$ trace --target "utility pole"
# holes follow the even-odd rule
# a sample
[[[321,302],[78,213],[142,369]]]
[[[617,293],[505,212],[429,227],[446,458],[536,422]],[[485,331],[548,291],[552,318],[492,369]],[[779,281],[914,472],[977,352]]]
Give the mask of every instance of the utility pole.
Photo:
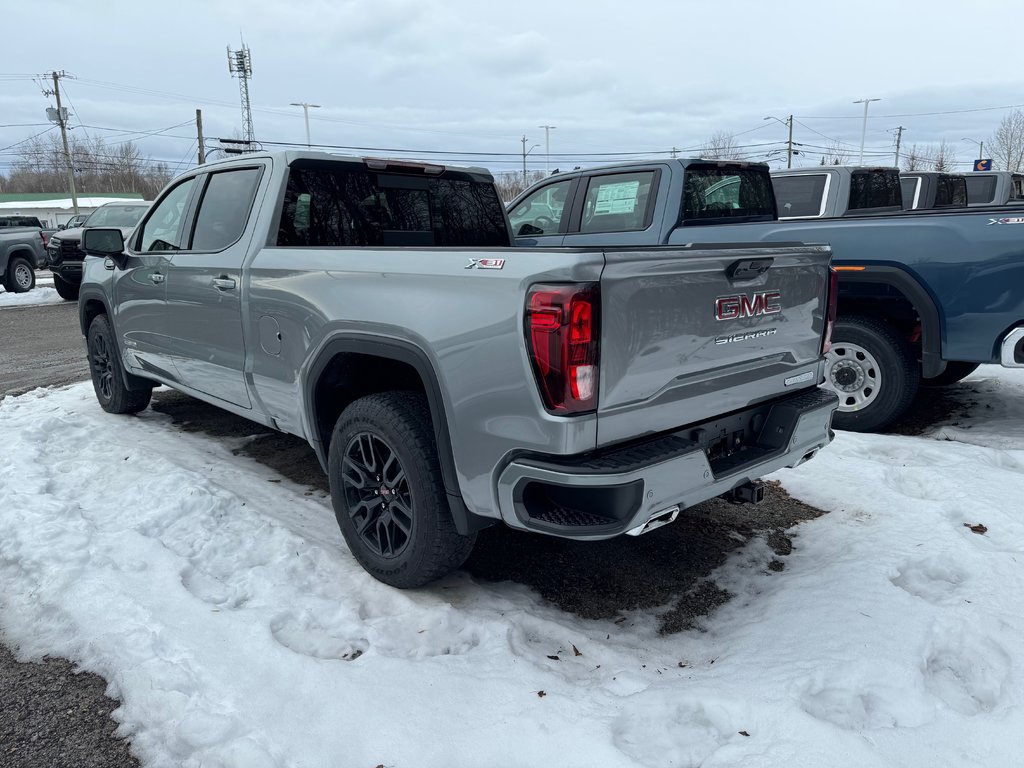
[[[198,143],[198,164],[201,165],[206,163],[206,157],[202,121],[202,114],[201,109],[196,109],[196,120]]]
[[[787,148],[787,168],[792,168],[792,157],[794,153],[793,130],[793,115],[791,114],[786,121],[773,116],[768,116],[762,119],[765,120],[774,120],[782,124],[787,126],[788,131]]]
[[[294,102],[289,105],[294,106],[302,107],[304,112],[306,137],[306,144],[307,148],[311,146],[310,136],[309,113],[309,108],[320,108],[321,105],[302,102],[294,103]]]
[[[673,145],[671,152],[671,158],[673,159],[677,159],[678,155],[678,151],[676,147],[674,146]]]
[[[57,107],[52,117],[50,114],[51,110],[47,110],[51,120],[58,123],[60,128],[67,171],[68,184],[72,202],[74,214],[79,215],[79,207],[74,178],[73,166],[67,136],[66,128],[68,113],[62,106],[59,85],[59,80],[67,75],[63,72],[52,71],[53,91],[44,91],[44,95],[55,95]]]
[[[524,190],[528,185],[527,160],[527,155],[534,149],[540,145],[535,144],[531,147],[528,150],[526,146],[528,140],[524,133],[521,139],[522,145],[522,169]]]
[[[872,102],[882,100],[879,98],[867,98],[854,101],[855,104],[864,103],[864,112],[862,128],[862,134],[860,148],[859,165],[863,165],[863,160],[866,131],[868,111],[869,104]]]
[[[542,125],[538,127],[545,129],[545,156],[546,154],[545,166],[546,174],[550,175],[550,165],[549,161],[550,151],[550,130],[554,130],[558,126],[548,125]]]
[[[900,157],[900,153],[902,132],[906,129],[902,126],[898,126],[896,130],[897,130],[896,144],[895,157],[895,166],[899,169]]]
[[[787,160],[787,168],[792,168],[793,144],[793,115],[791,114],[788,118],[787,122],[788,126]]]

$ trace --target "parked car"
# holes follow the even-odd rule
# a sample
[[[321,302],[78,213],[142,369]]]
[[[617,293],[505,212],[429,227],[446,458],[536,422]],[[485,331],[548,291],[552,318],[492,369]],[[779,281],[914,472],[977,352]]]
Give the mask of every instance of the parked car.
[[[45,262],[44,240],[40,230],[34,226],[18,227],[3,226],[0,230],[0,280],[7,291],[14,293],[26,292],[35,286],[35,270],[41,268]]]
[[[47,248],[47,264],[54,276],[54,286],[60,296],[66,300],[77,300],[82,276],[82,261],[85,253],[81,250],[81,240],[83,229],[91,227],[119,227],[126,236],[130,233],[149,207],[150,202],[141,201],[137,202],[113,202],[102,205],[86,218],[81,227],[64,230],[50,238]]]
[[[421,585],[461,565],[479,529],[500,520],[512,528],[581,540],[640,534],[671,521],[685,508],[722,493],[753,501],[762,493],[754,481],[768,472],[801,464],[830,442],[835,393],[821,387],[834,291],[827,248],[798,246],[512,249],[508,220],[488,171],[305,152],[258,154],[201,166],[176,179],[158,198],[126,243],[121,229],[87,227],[82,235],[87,253],[78,309],[97,400],[110,413],[134,413],[146,407],[155,384],[164,384],[309,442],[329,477],[334,511],[351,552],[374,577],[400,588]]]
[[[57,230],[72,229],[81,227],[88,218],[89,214],[80,214],[75,215],[67,222],[58,226]]]
[[[827,382],[841,397],[834,424],[843,429],[873,431],[891,424],[912,403],[921,381],[938,386],[960,380],[983,362],[1024,367],[1024,292],[1013,287],[1024,285],[1024,218],[1008,206],[903,211],[898,169],[827,166],[780,171],[770,175],[767,165],[705,160],[626,163],[551,176],[521,194],[508,207],[518,246],[615,247],[720,243],[829,243],[840,278],[838,318],[828,359]],[[533,197],[549,196],[554,186],[565,188],[566,202],[555,226],[529,219]],[[760,284],[767,289],[779,284],[768,263]]]
[[[43,223],[38,218],[33,216],[13,215],[0,215],[0,228],[23,227],[33,227],[39,229],[44,229]]]

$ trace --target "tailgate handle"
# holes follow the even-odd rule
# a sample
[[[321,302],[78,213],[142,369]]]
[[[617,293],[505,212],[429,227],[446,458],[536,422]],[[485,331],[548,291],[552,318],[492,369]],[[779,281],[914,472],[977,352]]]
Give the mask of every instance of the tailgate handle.
[[[767,272],[771,267],[774,260],[771,258],[762,258],[760,259],[750,259],[740,260],[733,263],[726,269],[726,274],[731,281],[750,280],[759,277]]]

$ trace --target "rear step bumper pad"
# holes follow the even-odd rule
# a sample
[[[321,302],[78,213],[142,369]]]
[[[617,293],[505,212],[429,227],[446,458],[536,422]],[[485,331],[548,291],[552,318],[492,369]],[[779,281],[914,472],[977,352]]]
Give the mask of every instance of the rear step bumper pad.
[[[830,423],[839,400],[833,391],[817,387],[732,414],[726,418],[695,425],[620,447],[574,457],[515,458],[499,475],[497,493],[502,520],[510,527],[580,540],[605,540],[645,524],[648,520],[676,506],[683,510],[783,468],[799,466],[832,440]],[[750,422],[761,419],[757,442],[730,456],[710,459],[704,446],[694,440],[695,433]]]

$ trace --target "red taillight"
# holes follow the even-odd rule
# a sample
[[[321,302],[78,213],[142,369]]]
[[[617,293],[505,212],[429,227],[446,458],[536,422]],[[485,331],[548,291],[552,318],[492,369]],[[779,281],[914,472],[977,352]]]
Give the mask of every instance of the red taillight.
[[[550,411],[561,413],[576,413],[595,410],[598,396],[599,296],[597,283],[564,285],[536,285],[531,288],[526,307],[526,333],[531,360],[545,406]]]
[[[45,233],[41,231],[40,230],[40,234],[42,241],[43,247],[44,249],[48,246],[48,241]]]
[[[822,353],[826,354],[830,351],[833,328],[837,318],[838,296],[838,273],[835,268],[829,267],[826,327],[823,340]]]

